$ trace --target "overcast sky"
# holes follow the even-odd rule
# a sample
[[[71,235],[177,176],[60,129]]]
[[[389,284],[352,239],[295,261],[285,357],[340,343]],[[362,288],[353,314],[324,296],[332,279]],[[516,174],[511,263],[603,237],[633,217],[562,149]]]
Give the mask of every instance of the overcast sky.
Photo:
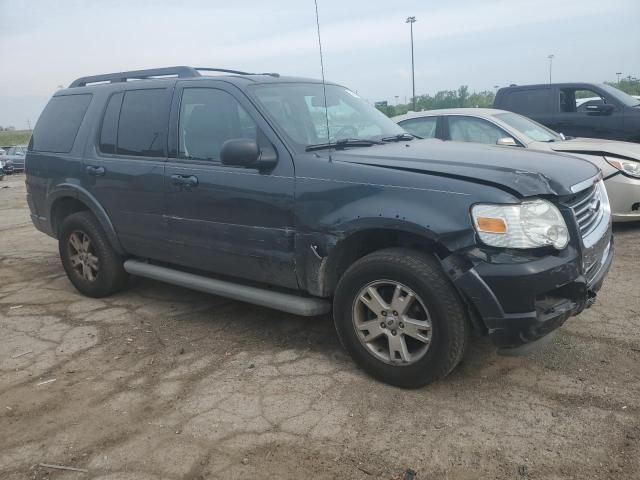
[[[350,0],[318,0],[327,79],[345,84],[370,101],[404,99],[411,95],[409,26],[404,21],[409,14],[418,17],[414,26],[417,94],[453,89],[465,83],[472,90],[492,89],[494,85],[548,82],[548,54],[554,53],[553,81],[594,81],[615,80],[617,72],[640,77],[640,0]],[[45,103],[59,85],[67,85],[78,76],[124,70],[176,65],[211,66],[252,71],[268,71],[318,78],[320,73],[313,0],[153,0],[0,0],[0,124],[25,128],[28,119],[33,125]]]

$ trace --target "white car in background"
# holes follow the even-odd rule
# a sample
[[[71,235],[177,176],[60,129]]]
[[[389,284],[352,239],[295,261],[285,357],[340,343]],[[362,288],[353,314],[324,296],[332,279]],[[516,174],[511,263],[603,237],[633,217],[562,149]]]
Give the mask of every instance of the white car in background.
[[[414,112],[392,118],[408,132],[421,138],[439,139],[445,141],[471,142],[517,148],[527,148],[568,154],[590,161],[602,170],[611,204],[613,222],[640,221],[640,144],[600,139],[578,138],[567,138],[523,116],[504,110],[475,108],[462,108]],[[562,156],[558,156],[558,161],[562,161]],[[535,171],[535,164],[530,167]]]

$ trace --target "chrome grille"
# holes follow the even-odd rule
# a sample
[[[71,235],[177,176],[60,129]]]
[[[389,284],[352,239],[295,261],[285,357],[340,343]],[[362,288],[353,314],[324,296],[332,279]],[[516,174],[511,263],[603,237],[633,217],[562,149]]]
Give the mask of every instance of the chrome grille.
[[[597,185],[593,186],[577,194],[568,202],[568,206],[573,210],[579,229],[583,237],[592,232],[597,226],[604,213],[600,191]]]

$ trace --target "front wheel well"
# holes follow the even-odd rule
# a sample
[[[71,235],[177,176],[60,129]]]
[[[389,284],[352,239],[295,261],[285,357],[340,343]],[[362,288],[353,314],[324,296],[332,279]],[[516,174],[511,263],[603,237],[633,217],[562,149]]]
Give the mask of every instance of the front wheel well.
[[[339,280],[347,269],[357,260],[369,254],[382,249],[394,247],[404,247],[432,253],[441,258],[448,256],[450,252],[446,248],[434,241],[424,236],[409,232],[390,229],[370,229],[354,233],[337,243],[328,258],[323,283],[326,296],[332,296]]]
[[[60,227],[65,219],[70,215],[81,211],[90,210],[88,206],[76,198],[72,197],[63,197],[56,200],[52,206],[50,218],[52,230],[55,235],[58,236]]]

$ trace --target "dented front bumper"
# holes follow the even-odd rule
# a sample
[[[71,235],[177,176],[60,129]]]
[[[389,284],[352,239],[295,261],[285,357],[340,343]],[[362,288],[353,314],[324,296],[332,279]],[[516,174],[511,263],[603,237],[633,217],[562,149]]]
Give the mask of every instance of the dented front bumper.
[[[612,238],[602,250],[598,268],[584,274],[583,257],[577,249],[570,247],[557,255],[550,255],[534,258],[515,253],[503,252],[488,254],[477,249],[469,253],[463,264],[474,265],[470,268],[455,268],[445,264],[445,268],[462,295],[470,305],[473,312],[480,317],[482,325],[498,347],[515,347],[538,339],[559,327],[570,317],[578,314],[593,303],[612,262],[614,249]]]

